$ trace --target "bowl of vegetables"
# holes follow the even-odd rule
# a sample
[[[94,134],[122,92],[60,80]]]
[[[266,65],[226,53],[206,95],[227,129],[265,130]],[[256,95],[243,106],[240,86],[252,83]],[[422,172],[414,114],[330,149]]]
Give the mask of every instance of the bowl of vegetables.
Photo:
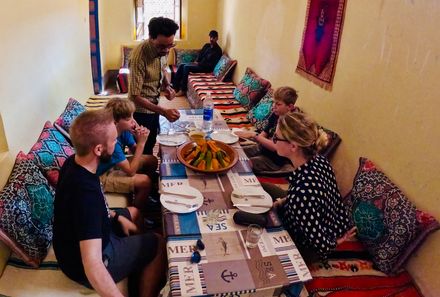
[[[238,159],[238,155],[234,148],[227,144],[222,142],[209,139],[202,139],[200,140],[186,143],[179,147],[177,151],[177,156],[180,162],[184,164],[187,167],[195,171],[206,173],[219,173],[227,171],[237,163]]]

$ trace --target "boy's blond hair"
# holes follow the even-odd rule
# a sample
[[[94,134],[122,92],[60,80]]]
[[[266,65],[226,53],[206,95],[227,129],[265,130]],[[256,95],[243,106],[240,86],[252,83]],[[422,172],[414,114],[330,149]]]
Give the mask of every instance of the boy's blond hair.
[[[287,105],[291,104],[295,105],[296,101],[297,101],[298,95],[296,90],[292,88],[287,86],[284,86],[277,89],[274,94],[274,100],[277,101],[281,101],[285,103]]]
[[[130,118],[135,111],[135,106],[133,102],[127,99],[121,98],[113,98],[108,101],[108,102],[105,107],[105,109],[111,112],[112,112],[114,120],[117,122],[122,119]]]

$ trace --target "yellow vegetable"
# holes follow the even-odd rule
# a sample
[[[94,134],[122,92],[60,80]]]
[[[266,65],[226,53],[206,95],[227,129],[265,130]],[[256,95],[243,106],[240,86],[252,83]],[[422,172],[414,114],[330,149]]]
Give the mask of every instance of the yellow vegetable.
[[[211,163],[212,169],[215,170],[219,169],[220,167],[218,160],[216,158],[212,158]]]

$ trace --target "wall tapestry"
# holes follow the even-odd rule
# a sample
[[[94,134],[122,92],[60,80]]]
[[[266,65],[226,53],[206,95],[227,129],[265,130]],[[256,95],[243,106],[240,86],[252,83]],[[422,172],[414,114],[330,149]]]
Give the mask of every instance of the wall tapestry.
[[[327,90],[331,90],[336,64],[342,30],[346,0],[308,0],[308,4],[306,20],[303,35],[302,46],[296,71],[301,75]]]

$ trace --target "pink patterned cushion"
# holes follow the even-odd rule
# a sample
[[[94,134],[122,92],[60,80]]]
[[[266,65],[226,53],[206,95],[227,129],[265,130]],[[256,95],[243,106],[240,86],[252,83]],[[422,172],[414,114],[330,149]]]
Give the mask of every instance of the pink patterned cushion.
[[[55,187],[57,183],[60,169],[66,159],[75,152],[73,148],[66,139],[58,130],[54,128],[50,122],[46,122],[38,140],[31,149],[29,153],[30,157],[34,160],[37,165],[47,178],[50,184]]]

